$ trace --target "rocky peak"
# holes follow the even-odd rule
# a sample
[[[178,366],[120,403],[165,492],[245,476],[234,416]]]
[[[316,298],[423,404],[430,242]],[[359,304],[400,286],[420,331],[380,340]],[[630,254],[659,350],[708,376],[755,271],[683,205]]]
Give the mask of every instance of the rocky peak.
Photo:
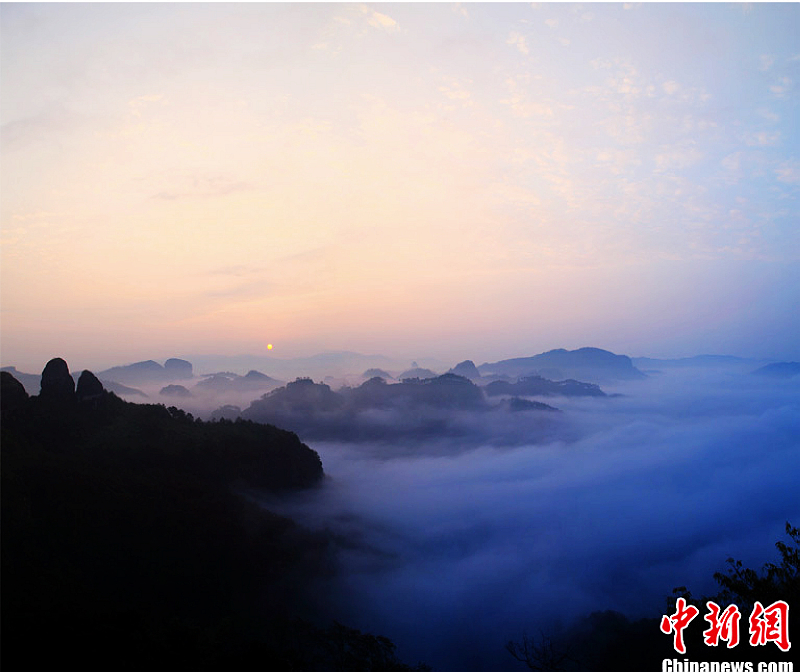
[[[471,380],[481,378],[480,373],[472,360],[465,360],[456,365],[456,366],[448,372],[465,377]]]
[[[65,360],[61,358],[54,358],[47,363],[42,373],[41,382],[40,398],[55,401],[63,401],[75,398],[75,383],[69,372],[68,366]]]
[[[100,380],[90,371],[84,370],[81,374],[77,385],[76,394],[79,401],[99,397],[104,392],[104,388]]]

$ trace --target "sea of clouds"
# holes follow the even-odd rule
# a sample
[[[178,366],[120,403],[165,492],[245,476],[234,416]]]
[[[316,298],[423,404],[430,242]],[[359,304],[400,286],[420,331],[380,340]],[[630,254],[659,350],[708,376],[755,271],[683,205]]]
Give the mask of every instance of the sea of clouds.
[[[621,397],[544,399],[563,410],[556,423],[546,412],[483,415],[481,435],[492,435],[494,422],[501,444],[447,439],[418,443],[355,444],[315,442],[328,478],[321,489],[269,504],[313,529],[330,531],[336,541],[336,573],[319,588],[337,619],[353,627],[391,637],[404,661],[425,661],[437,670],[520,669],[503,648],[508,639],[520,639],[523,632],[555,633],[593,611],[615,609],[633,618],[667,613],[666,599],[674,587],[686,585],[695,595],[716,593],[713,572],[724,570],[731,555],[756,568],[777,558],[774,542],[783,538],[786,520],[800,526],[800,381],[772,381],[732,371],[669,371],[609,389]],[[547,432],[536,432],[537,422],[548,424]]]

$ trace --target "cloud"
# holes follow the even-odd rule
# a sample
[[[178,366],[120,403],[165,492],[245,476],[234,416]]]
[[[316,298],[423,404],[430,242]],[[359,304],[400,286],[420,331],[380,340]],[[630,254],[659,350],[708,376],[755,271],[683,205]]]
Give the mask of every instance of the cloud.
[[[663,171],[675,169],[684,169],[697,163],[703,158],[704,154],[694,146],[688,145],[688,146],[669,148],[656,155],[655,160],[658,171]]]
[[[527,55],[529,54],[529,50],[527,46],[525,37],[517,32],[511,32],[506,42],[506,44],[516,47],[522,54]]]
[[[46,106],[29,116],[8,121],[0,126],[0,142],[4,151],[10,151],[25,148],[30,144],[43,143],[50,143],[53,137],[74,134],[86,126],[88,119],[82,115],[76,113],[64,105],[56,103]]]
[[[775,171],[778,181],[789,184],[796,185],[800,185],[800,164],[797,160],[791,159],[791,160],[783,162]]]
[[[195,198],[212,198],[225,196],[254,189],[254,185],[249,183],[221,176],[197,174],[185,176],[177,181],[179,185],[177,189],[160,191],[152,195],[153,199],[170,201]]]
[[[680,88],[680,86],[677,82],[673,81],[668,81],[662,84],[662,88],[667,94],[672,95],[677,92]]]
[[[469,19],[470,17],[469,13],[465,6],[461,2],[456,2],[452,7],[452,11],[460,15],[464,18]]]
[[[757,112],[759,116],[772,123],[776,123],[780,120],[780,116],[767,108],[759,108]]]
[[[367,627],[391,637],[408,658],[423,660],[438,669],[505,669],[502,643],[523,629],[550,628],[596,610],[617,609],[632,617],[657,615],[673,586],[686,585],[697,594],[714,591],[713,572],[724,568],[725,559],[733,555],[753,567],[773,559],[773,542],[782,536],[784,522],[799,517],[795,478],[800,462],[800,417],[795,384],[777,385],[748,376],[672,371],[620,389],[626,397],[561,400],[564,412],[555,435],[516,447],[463,449],[459,442],[390,452],[382,445],[316,444],[329,478],[322,489],[295,497],[284,509],[310,527],[329,529],[333,539],[347,539],[338,552],[340,573],[332,579],[328,592],[356,627]],[[456,642],[469,640],[467,650]]]
[[[761,55],[759,60],[760,62],[760,70],[765,71],[769,70],[775,62],[774,56],[770,55]]]
[[[786,94],[791,87],[792,83],[791,79],[787,77],[782,77],[777,80],[777,82],[770,87],[770,91],[777,96],[782,97]]]
[[[535,117],[539,117],[552,118],[555,114],[554,109],[550,101],[542,100],[532,100],[518,80],[509,76],[505,83],[509,91],[509,97],[499,100],[501,104],[509,106],[515,116],[524,118]]]
[[[368,16],[368,24],[374,27],[389,32],[394,32],[399,31],[399,26],[394,19],[387,15],[374,10],[365,5],[361,5],[361,11]]]
[[[472,97],[470,92],[464,86],[472,83],[469,79],[463,83],[454,79],[448,84],[439,86],[439,91],[450,100],[455,101],[460,101],[466,106],[472,105]]]
[[[726,170],[731,171],[738,171],[740,167],[742,152],[735,152],[724,157],[720,163]]]
[[[746,134],[743,139],[748,146],[757,146],[761,147],[768,146],[773,146],[779,143],[782,134],[778,131],[772,132],[759,131]]]

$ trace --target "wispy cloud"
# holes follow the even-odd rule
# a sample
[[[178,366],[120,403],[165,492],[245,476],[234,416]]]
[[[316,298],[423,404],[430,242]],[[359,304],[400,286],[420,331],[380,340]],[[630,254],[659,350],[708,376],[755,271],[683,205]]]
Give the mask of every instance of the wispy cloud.
[[[778,131],[771,132],[761,131],[751,132],[744,135],[744,142],[749,146],[757,146],[761,147],[777,145],[781,138],[781,133]]]
[[[529,50],[526,42],[526,38],[518,32],[511,32],[506,40],[506,44],[516,47],[518,51],[524,55],[529,55]]]
[[[783,97],[790,89],[792,85],[792,80],[788,77],[780,77],[774,84],[770,86],[770,91],[774,94],[779,97]]]
[[[246,182],[219,176],[207,175],[194,175],[184,177],[176,181],[176,188],[172,190],[163,190],[152,195],[153,199],[169,201],[194,198],[213,198],[227,196],[234,193],[252,190],[255,186]]]
[[[464,4],[460,2],[456,2],[452,7],[452,10],[464,18],[469,19],[470,15]]]
[[[472,84],[470,80],[461,81],[457,80],[452,80],[440,86],[439,91],[451,101],[460,102],[465,106],[470,106],[473,104],[471,92],[466,87]]]
[[[800,185],[800,162],[794,159],[791,159],[780,164],[775,170],[778,180],[781,182],[793,185]]]
[[[399,30],[399,25],[392,17],[372,9],[366,5],[362,5],[360,6],[362,13],[366,14],[368,18],[368,22],[372,27],[390,32],[395,32]]]
[[[667,81],[662,84],[662,88],[668,95],[672,95],[676,93],[680,89],[680,85],[674,81]]]

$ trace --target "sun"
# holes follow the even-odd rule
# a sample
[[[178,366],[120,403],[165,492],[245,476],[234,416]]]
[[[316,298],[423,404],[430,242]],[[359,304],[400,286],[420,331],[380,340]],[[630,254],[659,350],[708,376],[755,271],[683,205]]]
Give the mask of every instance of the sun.
[[[273,345],[271,343],[267,344],[267,350],[271,350],[273,349]]]

